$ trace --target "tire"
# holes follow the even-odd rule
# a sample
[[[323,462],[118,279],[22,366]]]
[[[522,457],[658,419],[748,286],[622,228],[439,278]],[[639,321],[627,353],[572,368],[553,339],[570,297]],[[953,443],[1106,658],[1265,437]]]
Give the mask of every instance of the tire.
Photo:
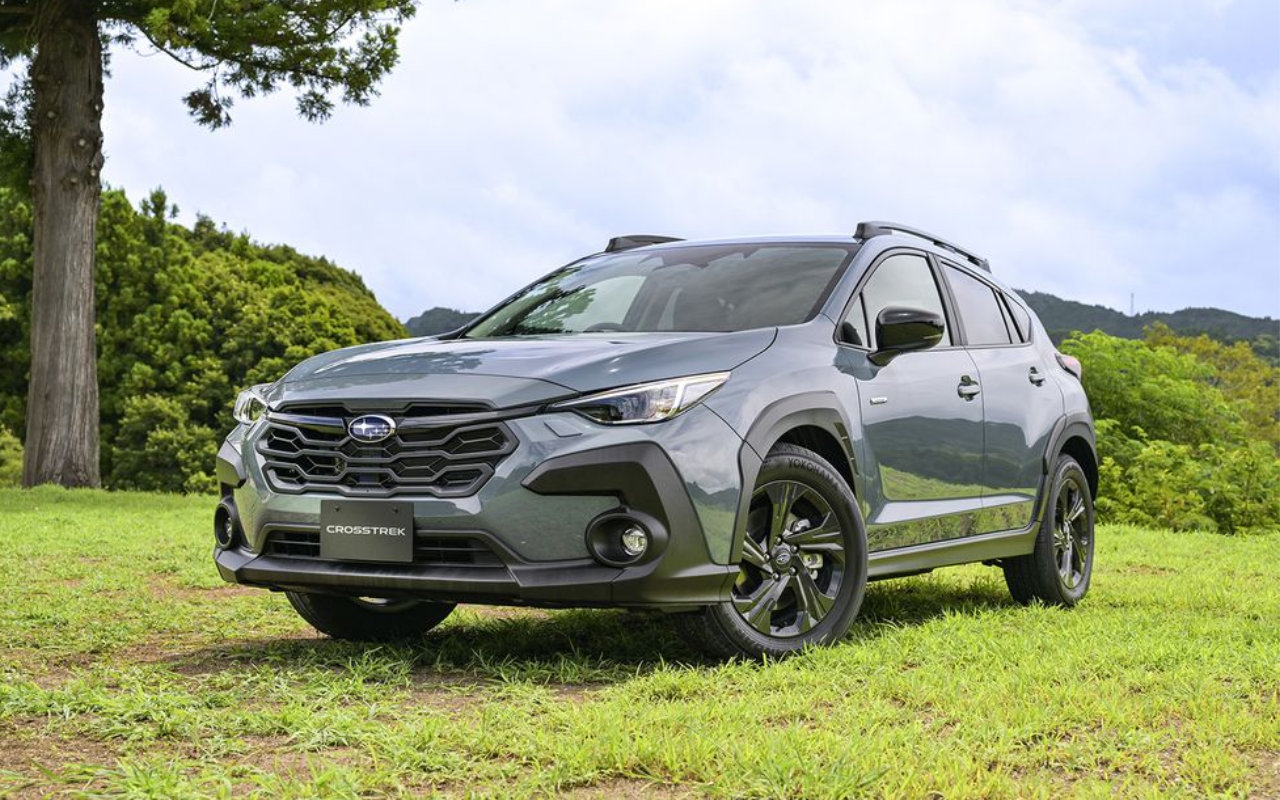
[[[1053,472],[1045,509],[1033,553],[1003,561],[1003,569],[1006,583],[1014,599],[1023,605],[1038,600],[1048,605],[1071,607],[1080,602],[1088,591],[1092,573],[1095,537],[1093,500],[1085,473],[1074,458],[1064,454],[1059,457]]]
[[[385,600],[373,598],[356,598],[334,595],[294,592],[285,592],[290,603],[300,616],[320,632],[337,639],[367,642],[387,642],[417,638],[443,621],[455,609],[455,604],[412,600]]]
[[[732,599],[677,618],[682,632],[692,645],[717,658],[782,658],[810,647],[834,643],[846,635],[862,603],[867,573],[866,529],[851,489],[831,465],[810,450],[779,443],[763,462],[753,492],[744,538],[742,560]]]

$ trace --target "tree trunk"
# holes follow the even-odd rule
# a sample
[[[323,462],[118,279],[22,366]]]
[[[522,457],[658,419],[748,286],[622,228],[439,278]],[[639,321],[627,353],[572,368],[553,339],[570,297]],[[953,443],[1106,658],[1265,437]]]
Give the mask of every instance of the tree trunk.
[[[34,263],[31,334],[31,369],[28,402],[23,482],[26,487],[49,482],[69,486],[99,486],[99,404],[96,365],[94,278],[96,227],[100,193],[103,52],[92,0],[49,0],[38,5],[35,27],[36,52],[30,68],[34,95],[32,126],[34,146]]]

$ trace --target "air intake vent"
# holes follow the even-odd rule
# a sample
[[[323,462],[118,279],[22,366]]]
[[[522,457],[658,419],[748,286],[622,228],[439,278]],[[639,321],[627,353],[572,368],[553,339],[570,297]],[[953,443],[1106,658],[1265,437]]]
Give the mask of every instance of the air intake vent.
[[[490,546],[481,539],[464,535],[443,535],[435,533],[419,533],[415,539],[414,564],[425,566],[484,567],[504,567],[503,562]],[[318,559],[320,555],[320,535],[317,531],[297,530],[273,530],[268,534],[264,550],[265,555],[299,558]]]

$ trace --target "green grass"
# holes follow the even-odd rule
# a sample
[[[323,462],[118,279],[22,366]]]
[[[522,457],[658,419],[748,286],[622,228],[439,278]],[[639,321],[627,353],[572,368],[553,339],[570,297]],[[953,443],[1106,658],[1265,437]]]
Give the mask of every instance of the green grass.
[[[870,586],[862,617],[846,643],[772,665],[703,662],[656,616],[607,611],[546,613],[465,608],[413,647],[357,646],[317,638],[277,594],[224,586],[211,566],[210,499],[48,490],[0,494],[0,794],[170,797],[260,794],[267,797],[420,795],[491,796],[927,797],[1280,796],[1280,535],[1235,538],[1112,527],[1100,529],[1093,591],[1073,612],[1011,604],[997,570],[974,566]]]

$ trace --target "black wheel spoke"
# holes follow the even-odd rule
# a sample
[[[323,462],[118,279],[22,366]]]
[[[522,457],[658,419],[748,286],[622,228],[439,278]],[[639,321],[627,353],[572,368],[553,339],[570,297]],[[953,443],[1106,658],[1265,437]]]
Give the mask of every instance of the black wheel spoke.
[[[769,484],[765,489],[771,505],[770,524],[768,533],[767,548],[771,550],[779,543],[783,534],[787,529],[791,511],[797,495],[797,490],[801,488],[794,482],[786,481]]]
[[[801,632],[806,632],[823,619],[834,605],[835,598],[824,593],[819,587],[811,574],[806,569],[800,569],[796,576],[795,586],[801,612],[797,620],[797,624]]]
[[[756,591],[748,596],[734,599],[734,605],[747,622],[762,633],[772,634],[772,615],[779,600],[789,586],[791,575],[785,574],[773,579],[764,581]]]
[[[1083,497],[1078,491],[1074,495],[1074,500],[1067,512],[1066,517],[1066,521],[1070,523],[1075,527],[1078,527],[1080,519],[1085,514],[1085,505]]]
[[[833,513],[828,511],[824,517],[815,527],[788,532],[783,535],[783,539],[786,543],[799,547],[802,551],[815,552],[826,552],[843,551],[843,534],[838,520]]]
[[[754,538],[748,534],[744,539],[742,558],[744,563],[752,565],[766,574],[772,574],[773,570],[768,554]]]
[[[1065,542],[1059,560],[1059,571],[1068,587],[1074,586],[1072,565],[1074,540],[1068,531],[1065,537]]]
[[[1072,551],[1073,555],[1072,566],[1076,573],[1082,576],[1085,570],[1086,562],[1088,555],[1087,544],[1083,532],[1077,529],[1073,531]]]

